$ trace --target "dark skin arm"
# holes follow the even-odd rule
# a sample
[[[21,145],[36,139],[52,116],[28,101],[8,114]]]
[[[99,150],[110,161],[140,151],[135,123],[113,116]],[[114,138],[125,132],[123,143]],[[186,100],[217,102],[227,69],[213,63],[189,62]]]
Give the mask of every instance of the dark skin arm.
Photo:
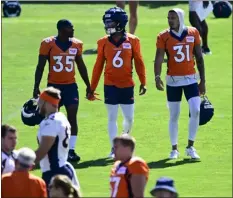
[[[162,69],[162,65],[164,58],[165,50],[163,49],[157,48],[155,57],[154,68],[154,72],[155,78],[156,88],[161,91],[165,90],[164,89],[164,86],[162,81],[160,77]]]
[[[199,90],[200,94],[205,94],[206,90],[205,83],[205,73],[204,60],[202,54],[202,50],[200,45],[195,45],[194,50],[194,55],[196,60],[197,66],[197,68],[199,72],[200,77]]]
[[[75,61],[78,67],[77,67],[81,77],[82,77],[83,80],[86,85],[87,89],[86,87],[86,97],[89,94],[91,94],[90,82],[89,79],[87,69],[82,57],[83,56],[76,56]]]
[[[39,93],[40,95],[40,88],[39,90],[40,83],[43,75],[45,64],[46,66],[47,56],[41,55],[39,55],[38,60],[38,62],[35,73],[35,80],[34,85],[33,96],[34,98],[38,98]]]

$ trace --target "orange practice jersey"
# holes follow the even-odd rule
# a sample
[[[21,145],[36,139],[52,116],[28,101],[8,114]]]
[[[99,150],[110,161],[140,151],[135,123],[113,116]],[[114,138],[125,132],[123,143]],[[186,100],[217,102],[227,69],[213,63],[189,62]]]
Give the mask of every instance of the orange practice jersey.
[[[144,175],[148,181],[149,172],[149,168],[144,160],[138,157],[132,157],[129,161],[123,164],[119,161],[115,162],[115,163],[111,171],[110,181],[111,189],[111,197],[130,197],[132,196],[132,192],[130,184],[130,177],[135,174],[136,175]]]
[[[194,74],[196,73],[194,66],[195,66],[194,55],[194,46],[196,45],[200,45],[201,42],[199,33],[197,29],[193,27],[189,27],[188,26],[187,31],[184,31],[180,38],[182,39],[178,39],[170,30],[166,30],[160,33],[157,38],[157,42],[156,44],[157,48],[161,48],[164,49],[167,55],[168,59],[168,69],[167,74],[173,76],[182,76]]]
[[[2,177],[2,190],[1,195],[2,193],[2,198],[9,198],[9,197],[13,198],[25,197],[23,198],[36,197],[38,198],[47,197],[47,191],[45,182],[42,179],[27,172],[13,171],[15,172],[4,174]]]
[[[42,55],[48,56],[49,66],[48,82],[50,83],[59,84],[71,84],[75,82],[75,57],[82,54],[82,49],[83,45],[82,41],[79,40],[75,38],[71,38],[70,40],[71,42],[71,46],[65,51],[62,50],[56,43],[56,37],[52,36],[47,38],[43,40],[40,47],[39,54]]]
[[[132,77],[133,69],[133,65],[132,60],[134,59],[135,68],[140,80],[141,84],[145,85],[146,81],[145,66],[143,61],[140,49],[140,44],[139,39],[135,36],[127,33],[125,41],[121,45],[117,47],[110,41],[108,36],[103,37],[97,42],[98,46],[98,53],[95,65],[94,65],[91,84],[91,90],[95,90],[97,86],[102,72],[105,64],[104,77],[104,85],[113,85],[119,88],[124,88],[134,86],[133,75]]]

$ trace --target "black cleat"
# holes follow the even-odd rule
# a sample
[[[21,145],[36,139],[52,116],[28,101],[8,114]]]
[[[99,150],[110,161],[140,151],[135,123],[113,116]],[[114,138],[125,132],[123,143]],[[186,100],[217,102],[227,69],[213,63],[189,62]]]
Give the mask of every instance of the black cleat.
[[[202,53],[206,55],[211,55],[212,53],[208,47],[202,47]]]
[[[79,157],[81,156],[77,155],[73,149],[70,149],[68,155],[68,161],[73,162],[79,162],[81,158]]]

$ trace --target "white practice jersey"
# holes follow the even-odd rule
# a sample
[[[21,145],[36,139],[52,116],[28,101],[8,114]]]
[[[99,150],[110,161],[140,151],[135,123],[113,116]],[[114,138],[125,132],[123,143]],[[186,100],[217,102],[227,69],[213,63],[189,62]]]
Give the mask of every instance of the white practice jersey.
[[[15,155],[15,151],[14,151],[10,154],[8,154],[2,151],[1,154],[1,172],[2,174],[9,173],[13,172],[15,169],[15,160],[16,156]]]
[[[56,139],[53,145],[49,151],[44,158],[40,161],[40,165],[42,172],[44,172],[49,171],[53,169],[54,170],[65,165],[67,161],[69,148],[69,142],[71,131],[71,127],[69,122],[64,114],[60,112],[55,112],[57,113],[52,114],[47,118],[46,118],[40,123],[37,138],[38,136],[38,141],[40,144],[43,135],[44,136],[52,136],[56,138]]]

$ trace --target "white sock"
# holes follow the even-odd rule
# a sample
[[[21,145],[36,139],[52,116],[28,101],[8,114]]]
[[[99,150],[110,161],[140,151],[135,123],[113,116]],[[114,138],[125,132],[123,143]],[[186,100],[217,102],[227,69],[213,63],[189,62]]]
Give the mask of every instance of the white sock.
[[[189,140],[195,141],[196,134],[199,126],[199,122],[200,108],[201,98],[199,97],[193,97],[188,100],[190,113],[189,126]]]
[[[120,104],[122,111],[124,119],[123,122],[123,133],[130,133],[132,128],[134,116],[134,104]]]
[[[180,111],[180,102],[168,102],[168,103],[170,114],[169,127],[170,141],[172,145],[177,145],[178,141],[178,122]]]
[[[75,136],[71,135],[69,142],[69,149],[70,149],[74,150],[75,148],[76,143],[77,139],[77,136]]]
[[[118,130],[117,121],[118,109],[118,105],[114,105],[106,104],[107,109],[108,113],[108,130],[110,142],[111,148],[113,147],[113,140],[117,135]]]

